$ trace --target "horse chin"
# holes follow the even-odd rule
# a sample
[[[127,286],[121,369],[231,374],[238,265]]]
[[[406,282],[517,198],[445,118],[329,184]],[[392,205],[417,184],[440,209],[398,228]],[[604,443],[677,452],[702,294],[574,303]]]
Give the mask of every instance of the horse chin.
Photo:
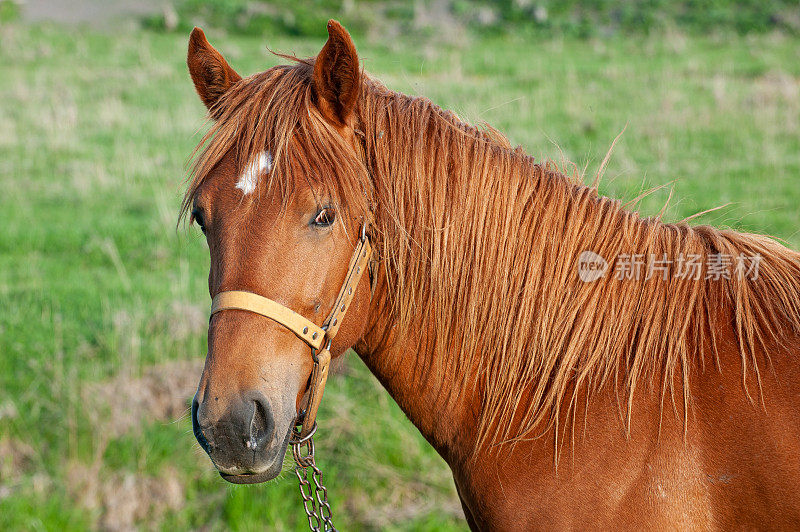
[[[271,465],[264,471],[254,473],[232,474],[219,471],[220,476],[228,482],[235,484],[254,484],[266,482],[272,480],[278,476],[283,468],[283,464],[289,441],[291,434],[291,428],[287,433],[278,451],[275,456]]]

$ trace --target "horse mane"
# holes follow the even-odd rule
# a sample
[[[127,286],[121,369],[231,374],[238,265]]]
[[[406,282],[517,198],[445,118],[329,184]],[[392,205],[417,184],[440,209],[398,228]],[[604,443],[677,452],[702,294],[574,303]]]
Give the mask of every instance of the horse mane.
[[[482,395],[477,443],[497,443],[542,435],[575,407],[579,392],[589,395],[609,383],[625,390],[629,418],[636,386],[657,385],[671,397],[679,386],[685,413],[690,400],[689,374],[709,356],[718,364],[718,331],[729,329],[740,351],[745,392],[749,374],[760,383],[758,355],[800,333],[800,255],[763,236],[644,218],[558,170],[553,164],[539,164],[495,131],[470,126],[426,99],[393,92],[364,74],[355,128],[363,138],[364,152],[356,155],[314,110],[310,78],[312,59],[293,63],[241,80],[221,101],[222,114],[202,142],[181,211],[185,213],[197,188],[225,153],[235,148],[240,168],[267,146],[276,164],[259,192],[285,198],[292,190],[288,161],[301,166],[320,188],[352,216],[368,218],[387,288],[386,308],[398,338],[429,326],[419,348],[432,351],[431,365],[420,369],[433,375],[450,372],[453,388],[475,385]],[[609,260],[624,254],[699,255],[704,264],[714,253],[763,257],[756,280],[739,275],[717,280],[652,277],[647,280],[624,280],[610,273],[593,282],[582,282],[578,275],[579,255],[588,250]]]

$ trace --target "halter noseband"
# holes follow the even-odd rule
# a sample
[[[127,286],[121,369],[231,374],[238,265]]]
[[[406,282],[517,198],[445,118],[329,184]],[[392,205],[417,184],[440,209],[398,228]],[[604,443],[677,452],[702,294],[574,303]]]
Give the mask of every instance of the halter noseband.
[[[301,440],[312,435],[316,427],[316,417],[327,379],[331,358],[330,347],[354,296],[357,285],[368,265],[372,252],[372,248],[364,226],[358,243],[353,253],[345,280],[336,298],[334,306],[321,327],[294,311],[268,298],[246,291],[226,291],[218,293],[212,300],[211,316],[224,310],[246,310],[266,317],[284,326],[309,345],[314,365],[312,370],[305,407],[296,421],[301,430],[293,435]]]

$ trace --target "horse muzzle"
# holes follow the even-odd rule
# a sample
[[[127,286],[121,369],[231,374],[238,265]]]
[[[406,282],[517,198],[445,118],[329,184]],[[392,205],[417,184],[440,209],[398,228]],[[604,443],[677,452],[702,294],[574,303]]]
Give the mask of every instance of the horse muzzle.
[[[215,421],[209,420],[207,404],[208,394],[201,403],[195,396],[192,405],[192,421],[194,434],[198,442],[210,457],[223,479],[233,483],[246,484],[263,482],[274,478],[281,472],[291,430],[280,433],[276,430],[276,425],[270,405],[261,392],[250,391],[232,400],[223,414]]]

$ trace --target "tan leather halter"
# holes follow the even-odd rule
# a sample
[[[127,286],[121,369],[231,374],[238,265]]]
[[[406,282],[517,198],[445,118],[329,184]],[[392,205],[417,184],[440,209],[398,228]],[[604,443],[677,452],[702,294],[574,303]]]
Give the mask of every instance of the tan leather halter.
[[[310,346],[314,364],[305,403],[298,420],[301,425],[299,436],[301,440],[312,434],[315,429],[317,413],[327,379],[331,356],[330,349],[332,340],[336,335],[353,298],[359,281],[367,267],[372,253],[372,248],[366,233],[366,228],[362,228],[361,237],[353,253],[345,280],[337,296],[333,308],[321,327],[289,308],[267,298],[247,291],[228,291],[220,292],[213,298],[211,312],[212,316],[218,312],[232,309],[249,311],[266,317],[284,326]]]

